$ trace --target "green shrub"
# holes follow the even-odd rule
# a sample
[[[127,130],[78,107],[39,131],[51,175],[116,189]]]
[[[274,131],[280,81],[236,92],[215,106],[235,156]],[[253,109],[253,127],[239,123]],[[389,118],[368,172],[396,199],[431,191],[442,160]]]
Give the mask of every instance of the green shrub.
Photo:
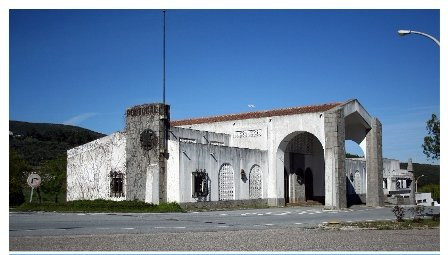
[[[125,212],[129,213],[136,212],[134,213],[167,212],[183,212],[183,209],[176,203],[163,203],[158,205],[145,203],[140,201],[120,201],[98,200],[80,200],[78,201],[74,201],[59,203],[50,202],[38,203],[26,203],[18,207],[17,210],[24,211],[46,211],[69,212]]]

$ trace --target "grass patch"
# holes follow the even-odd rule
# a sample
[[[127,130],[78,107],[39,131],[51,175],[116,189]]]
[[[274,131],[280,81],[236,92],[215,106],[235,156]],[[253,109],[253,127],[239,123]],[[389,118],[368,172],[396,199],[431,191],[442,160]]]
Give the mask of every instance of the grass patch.
[[[89,213],[98,212],[115,212],[138,213],[165,212],[185,212],[177,203],[163,203],[158,205],[145,203],[140,201],[120,201],[98,200],[81,200],[79,201],[75,201],[56,203],[52,202],[34,203],[25,203],[12,209],[12,211],[36,211],[59,212],[85,212]]]
[[[426,219],[422,219],[418,221],[410,220],[405,220],[401,222],[393,221],[380,221],[368,222],[346,223],[342,223],[340,227],[350,228],[357,229],[355,228],[367,229],[390,230],[397,230],[418,229],[422,229],[439,228],[440,224],[439,220]]]

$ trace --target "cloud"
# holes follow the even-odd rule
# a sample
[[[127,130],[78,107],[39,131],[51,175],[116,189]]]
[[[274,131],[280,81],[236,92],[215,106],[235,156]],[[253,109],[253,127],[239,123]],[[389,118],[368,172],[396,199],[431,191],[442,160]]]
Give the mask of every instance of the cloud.
[[[77,125],[90,118],[97,115],[97,113],[94,113],[90,112],[88,113],[83,113],[75,116],[63,122],[63,124],[68,125]]]

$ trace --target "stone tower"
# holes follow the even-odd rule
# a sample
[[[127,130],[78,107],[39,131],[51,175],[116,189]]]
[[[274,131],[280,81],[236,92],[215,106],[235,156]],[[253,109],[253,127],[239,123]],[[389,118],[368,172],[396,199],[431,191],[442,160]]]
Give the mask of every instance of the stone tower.
[[[126,196],[127,200],[137,200],[157,204],[167,201],[167,191],[166,164],[168,156],[167,143],[170,119],[169,105],[157,103],[155,104],[146,104],[134,106],[126,110]]]

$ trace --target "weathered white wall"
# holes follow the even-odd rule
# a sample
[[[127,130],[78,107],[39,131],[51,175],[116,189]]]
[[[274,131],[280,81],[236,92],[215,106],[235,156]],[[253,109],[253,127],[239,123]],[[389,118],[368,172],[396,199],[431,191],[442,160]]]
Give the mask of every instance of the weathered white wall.
[[[263,150],[267,150],[267,162],[269,170],[266,179],[268,180],[267,191],[267,198],[273,201],[271,204],[276,204],[279,199],[284,199],[284,151],[278,152],[281,143],[290,142],[285,140],[289,135],[298,131],[304,131],[313,134],[325,148],[324,127],[324,121],[322,113],[304,113],[306,114],[289,115],[250,119],[229,121],[189,125],[181,126],[187,128],[222,133],[230,134],[230,146]]]
[[[110,197],[110,180],[109,175],[110,171],[121,171],[124,175],[123,189],[125,190],[126,180],[126,138],[123,132],[118,132],[67,151],[67,200],[92,200],[97,199],[120,200],[124,200],[125,197],[118,198]]]
[[[169,157],[167,161],[167,202],[180,202],[180,174],[181,170],[179,167],[179,142],[172,140],[168,140],[168,149]]]
[[[234,171],[234,200],[240,200],[249,199],[249,179],[245,183],[241,178],[241,170],[243,168],[248,178],[250,170],[255,164],[261,167],[263,179],[263,198],[266,197],[267,178],[266,155],[265,151],[238,148],[205,144],[181,143],[171,142],[169,144],[171,147],[170,154],[178,154],[178,160],[175,156],[169,159],[169,172],[168,176],[169,180],[175,181],[175,177],[169,178],[177,174],[175,170],[177,163],[171,161],[178,161],[179,181],[179,199],[172,197],[172,201],[176,201],[182,203],[199,201],[192,197],[192,173],[199,169],[204,169],[208,174],[210,180],[209,187],[210,193],[205,201],[218,201],[218,176],[221,166],[226,163],[230,164]]]
[[[346,172],[346,176],[349,182],[350,180],[350,174],[352,174],[355,180],[351,184],[355,190],[354,189],[354,193],[359,195],[362,194],[366,194],[366,182],[367,178],[366,171],[366,162],[365,158],[348,158],[345,160]],[[357,171],[358,171],[360,175],[360,180],[358,193],[356,190],[358,184],[355,175]]]

